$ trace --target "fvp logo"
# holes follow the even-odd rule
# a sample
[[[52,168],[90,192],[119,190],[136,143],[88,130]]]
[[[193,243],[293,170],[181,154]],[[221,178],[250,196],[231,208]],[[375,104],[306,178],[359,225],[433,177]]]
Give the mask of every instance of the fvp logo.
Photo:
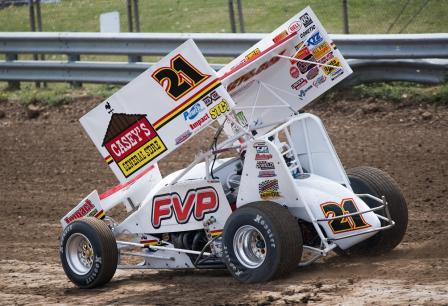
[[[155,196],[153,200],[151,222],[154,228],[160,228],[162,221],[172,218],[173,214],[178,224],[183,224],[188,223],[192,214],[195,220],[200,221],[204,219],[205,214],[215,212],[219,206],[219,198],[216,190],[212,187],[205,187],[201,188],[188,190],[183,200],[177,192]]]
[[[320,33],[321,32],[317,32],[311,36],[307,41],[308,46],[316,46],[323,41],[323,39]]]

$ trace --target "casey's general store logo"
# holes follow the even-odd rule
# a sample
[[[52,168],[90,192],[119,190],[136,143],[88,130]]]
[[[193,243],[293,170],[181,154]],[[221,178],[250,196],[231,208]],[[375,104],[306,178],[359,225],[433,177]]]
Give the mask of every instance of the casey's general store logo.
[[[145,115],[113,113],[102,144],[106,148],[110,155],[106,159],[107,163],[115,162],[125,177],[128,177],[147,164],[152,160],[161,154],[166,151],[166,147],[162,140],[147,119]]]

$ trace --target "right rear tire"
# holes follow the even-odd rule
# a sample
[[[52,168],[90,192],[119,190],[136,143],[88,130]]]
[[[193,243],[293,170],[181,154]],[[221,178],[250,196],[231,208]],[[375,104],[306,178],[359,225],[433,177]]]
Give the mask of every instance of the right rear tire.
[[[365,241],[355,245],[347,250],[341,250],[337,253],[344,255],[377,255],[389,252],[401,242],[406,232],[408,221],[408,213],[406,201],[398,185],[393,178],[383,171],[376,168],[365,166],[360,166],[347,171],[351,186],[354,192],[358,194],[367,193],[380,198],[385,195],[391,217],[395,224],[392,228],[379,232]],[[366,204],[371,208],[377,207],[381,204],[371,199],[365,198]],[[375,213],[386,216],[384,210],[380,210]],[[382,226],[386,225],[385,221],[381,220]]]
[[[223,259],[230,273],[241,282],[248,283],[263,282],[286,275],[296,269],[301,258],[303,245],[301,232],[297,220],[289,213],[288,209],[278,204],[270,202],[255,202],[239,208],[231,214],[224,227],[223,238],[224,254]]]

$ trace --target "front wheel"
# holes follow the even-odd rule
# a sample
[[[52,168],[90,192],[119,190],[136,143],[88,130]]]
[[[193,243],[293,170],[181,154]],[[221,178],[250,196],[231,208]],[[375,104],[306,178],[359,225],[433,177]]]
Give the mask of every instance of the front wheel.
[[[246,283],[262,282],[283,276],[296,269],[302,254],[302,236],[297,220],[289,213],[288,209],[278,204],[270,202],[255,202],[242,207],[233,212],[225,224],[223,236],[224,254],[223,259],[228,269],[233,276],[240,281]]]
[[[110,281],[116,271],[118,260],[118,253],[116,241],[110,228],[102,221],[92,217],[88,217],[74,221],[65,228],[62,234],[60,242],[60,257],[63,268],[68,278],[76,285],[81,288],[92,288],[99,287]]]

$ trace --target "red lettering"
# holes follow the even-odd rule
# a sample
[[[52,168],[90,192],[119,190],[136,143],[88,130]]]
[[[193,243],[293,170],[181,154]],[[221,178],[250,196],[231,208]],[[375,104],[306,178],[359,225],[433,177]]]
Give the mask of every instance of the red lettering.
[[[153,203],[153,212],[152,219],[154,228],[159,228],[163,219],[167,219],[171,217],[172,213],[171,206],[171,200],[170,196],[164,196],[166,197],[156,198]]]
[[[261,64],[259,67],[248,72],[243,75],[230,83],[227,87],[227,91],[230,92],[232,91],[240,85],[245,82],[249,80],[256,75],[267,69],[271,66],[278,62],[280,58],[276,56],[274,56],[269,60]],[[278,54],[280,55],[284,54],[287,50],[283,50],[283,51]]]
[[[182,205],[180,197],[176,194],[173,195],[172,200],[174,211],[178,221],[181,224],[186,222],[189,218],[191,212],[194,205],[195,199],[196,196],[194,192],[189,191],[186,196],[184,200]]]
[[[173,211],[178,224],[183,224],[188,222],[193,211],[194,213],[194,218],[198,221],[203,220],[206,213],[214,212],[218,209],[219,203],[219,198],[214,188],[208,187],[188,191],[183,201],[177,193],[167,194],[156,196],[153,200],[152,224],[154,228],[159,229],[163,220],[172,218]]]
[[[196,202],[195,213],[195,217],[198,221],[203,219],[206,212],[212,212],[217,209],[218,205],[218,198],[216,193],[215,190],[209,189],[207,189],[200,192],[198,192]]]
[[[95,207],[90,200],[87,199],[81,207],[71,215],[65,218],[64,221],[68,224],[75,220],[76,219],[80,218],[86,215]]]

